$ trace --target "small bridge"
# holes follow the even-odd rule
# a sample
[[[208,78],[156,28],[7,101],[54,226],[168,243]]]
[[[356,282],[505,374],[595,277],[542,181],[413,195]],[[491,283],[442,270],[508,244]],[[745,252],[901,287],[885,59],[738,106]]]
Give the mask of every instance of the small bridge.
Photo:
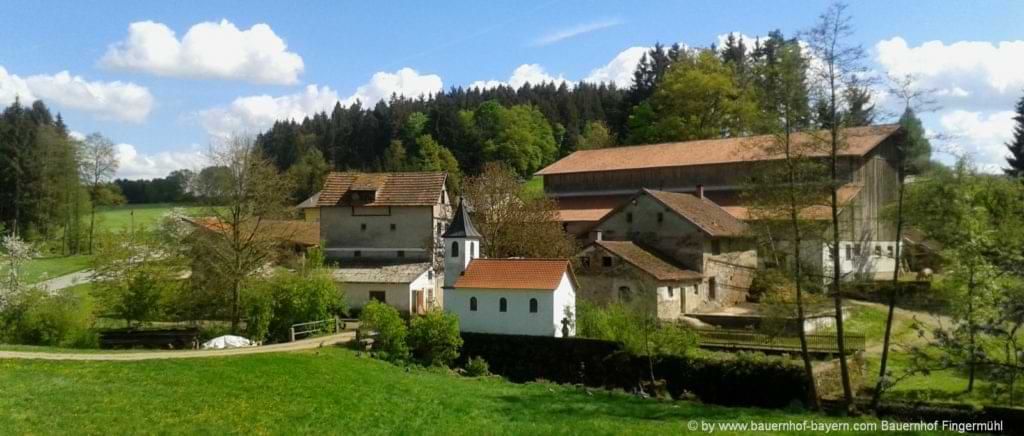
[[[703,348],[723,350],[779,352],[801,352],[800,338],[796,335],[777,335],[753,331],[729,329],[697,329],[698,345]],[[817,354],[839,354],[838,335],[825,333],[805,334],[807,341],[808,351]],[[865,336],[858,334],[844,334],[844,347],[847,354],[865,351]]]

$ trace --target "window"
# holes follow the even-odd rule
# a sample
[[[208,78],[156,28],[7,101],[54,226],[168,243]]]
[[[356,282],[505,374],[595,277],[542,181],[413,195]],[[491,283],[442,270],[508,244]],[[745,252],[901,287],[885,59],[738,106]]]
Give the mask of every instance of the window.
[[[360,226],[362,232],[367,230],[367,224],[363,223],[362,222]]]
[[[499,299],[499,311],[502,312],[507,312],[508,306],[507,299],[503,297]]]
[[[892,245],[888,245],[890,246],[887,246],[887,256],[891,258],[895,257],[894,256],[894,249]]]
[[[359,250],[355,250],[353,253],[353,257],[359,258],[360,256],[361,258],[361,251]]]
[[[855,252],[857,256],[859,256],[863,254],[861,244],[860,245],[859,243],[854,245],[854,252]]]
[[[853,248],[851,244],[846,244],[845,249],[846,255],[846,259],[848,260],[852,260],[853,258]]]
[[[712,254],[715,255],[719,255],[721,252],[721,241],[717,239],[713,239],[711,244],[712,246]]]
[[[626,219],[627,223],[632,223],[633,221],[633,214],[630,212],[629,211],[626,215]]]
[[[386,303],[386,291],[369,291],[369,301],[377,301],[381,303]]]
[[[471,297],[470,300],[470,311],[477,311],[477,298],[475,297]]]
[[[605,267],[611,267],[612,265],[612,258],[608,256],[604,256],[602,259],[602,265]]]
[[[590,266],[590,258],[586,256],[582,256],[584,257],[580,257],[580,262],[581,266],[585,268],[589,268]]]
[[[452,257],[458,257],[459,255],[459,246],[457,241],[456,241],[452,243],[451,256]]]
[[[632,292],[629,286],[620,286],[618,290],[619,298],[621,302],[628,302],[632,300]]]
[[[397,253],[397,257],[400,258],[404,258],[405,256],[405,251],[403,250],[398,250]]]
[[[391,223],[390,225],[390,229],[391,231],[395,231],[397,227],[395,223]]]
[[[881,247],[881,245],[875,245],[874,248],[874,252],[875,256],[881,256],[882,252]]]
[[[708,282],[709,292],[709,299],[712,301],[716,300],[717,292],[717,281],[715,277],[711,277]]]
[[[538,302],[536,298],[531,298],[529,302],[529,312],[532,313],[537,313],[538,311]]]
[[[674,294],[674,290],[672,287],[668,287],[667,289],[667,293],[669,298],[673,298]]]
[[[658,223],[662,223],[664,219],[664,215],[662,212],[658,212],[657,215],[657,221]]]

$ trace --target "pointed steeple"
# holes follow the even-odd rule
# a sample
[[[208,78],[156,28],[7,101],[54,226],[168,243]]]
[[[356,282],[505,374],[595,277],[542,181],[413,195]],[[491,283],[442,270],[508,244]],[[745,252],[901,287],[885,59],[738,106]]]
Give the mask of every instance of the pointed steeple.
[[[464,199],[460,197],[459,205],[455,213],[451,224],[442,236],[444,238],[473,238],[480,239],[482,236],[474,227],[464,203]]]

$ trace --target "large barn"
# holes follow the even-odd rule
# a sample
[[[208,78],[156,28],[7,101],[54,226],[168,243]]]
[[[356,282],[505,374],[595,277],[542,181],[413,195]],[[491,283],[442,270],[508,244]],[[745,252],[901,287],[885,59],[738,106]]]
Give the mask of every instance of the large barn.
[[[644,189],[701,194],[740,220],[753,220],[750,206],[743,201],[743,190],[757,166],[782,158],[767,151],[774,138],[770,135],[692,141],[577,151],[536,173],[544,178],[544,192],[558,203],[560,220],[568,231],[583,237],[610,212]],[[897,143],[903,136],[897,124],[843,129],[846,146],[839,151],[839,176],[844,184],[838,191],[841,227],[841,269],[847,278],[872,278],[885,273],[891,274],[896,265],[893,255],[896,243],[894,225],[882,217],[882,207],[895,200],[898,184],[894,161]],[[812,254],[804,262],[826,274],[830,264],[827,238],[819,238],[807,247]],[[796,134],[793,138],[794,147],[813,148],[809,145],[826,135],[822,132]],[[804,210],[805,217],[826,222],[831,219],[829,206],[822,205]],[[827,150],[816,150],[806,154],[823,159],[828,157]]]

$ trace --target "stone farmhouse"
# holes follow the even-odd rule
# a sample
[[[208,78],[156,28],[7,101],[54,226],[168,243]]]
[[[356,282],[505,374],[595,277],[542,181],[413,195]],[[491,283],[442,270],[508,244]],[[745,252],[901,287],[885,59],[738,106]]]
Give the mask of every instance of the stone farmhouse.
[[[461,201],[451,224],[443,236],[445,249],[444,260],[445,270],[444,279],[445,309],[459,315],[460,330],[470,332],[562,337],[575,335],[575,317],[576,283],[569,261],[564,259],[483,259],[480,255],[481,234],[476,230],[464,205]]]
[[[749,235],[747,225],[701,195],[644,189],[610,212],[595,225],[592,234],[593,241],[580,252],[577,273],[581,287],[581,298],[603,303],[648,298],[647,307],[655,308],[660,319],[677,319],[684,314],[712,310],[744,301],[757,266],[756,242]]]
[[[782,157],[768,152],[766,147],[775,139],[769,135],[748,137],[704,140],[577,151],[538,172],[544,179],[544,192],[558,203],[560,221],[568,231],[584,237],[610,213],[645,189],[678,193],[703,193],[706,198],[739,220],[756,220],[741,194],[750,174],[759,166]],[[896,124],[843,129],[846,145],[839,153],[840,177],[844,184],[839,190],[841,246],[841,271],[846,279],[870,279],[890,274],[897,265],[893,255],[896,246],[894,225],[882,217],[882,209],[895,200],[898,182],[895,167],[896,145],[904,136]],[[829,246],[825,234],[807,241],[805,264],[818,274],[827,275],[831,268]],[[805,147],[813,158],[828,159],[828,152],[814,149],[810,144],[826,134],[820,132],[794,134],[794,147]],[[802,216],[821,222],[830,228],[830,206],[821,204],[803,211]]]
[[[446,186],[446,174],[441,172],[377,173],[333,172],[328,175],[322,190],[301,206],[307,221],[318,222],[324,250],[328,261],[335,265],[334,274],[336,280],[344,284],[347,297],[352,307],[359,307],[373,299],[389,304],[406,313],[422,313],[431,307],[443,305],[444,296],[439,285],[439,269],[435,264],[440,249],[441,237],[450,218],[451,208]]]

